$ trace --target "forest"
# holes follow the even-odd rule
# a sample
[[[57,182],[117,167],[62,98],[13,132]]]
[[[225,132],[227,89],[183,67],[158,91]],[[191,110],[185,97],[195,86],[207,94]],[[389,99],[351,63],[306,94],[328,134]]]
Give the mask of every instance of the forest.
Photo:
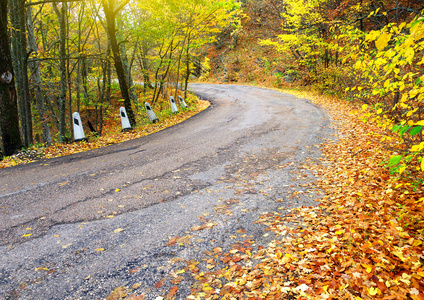
[[[216,33],[238,27],[238,4],[233,1],[212,0],[118,1],[106,0],[96,1],[37,1],[11,0],[1,2],[0,75],[0,107],[1,151],[4,156],[8,156],[23,148],[27,148],[35,144],[50,145],[57,142],[69,142],[73,140],[72,123],[72,112],[80,112],[84,119],[83,124],[101,136],[105,121],[109,115],[119,115],[119,111],[110,111],[112,98],[123,103],[132,127],[144,113],[144,103],[148,102],[153,108],[172,94],[177,99],[177,89],[186,99],[188,82],[192,73],[199,75],[201,48],[204,44],[213,43]]]

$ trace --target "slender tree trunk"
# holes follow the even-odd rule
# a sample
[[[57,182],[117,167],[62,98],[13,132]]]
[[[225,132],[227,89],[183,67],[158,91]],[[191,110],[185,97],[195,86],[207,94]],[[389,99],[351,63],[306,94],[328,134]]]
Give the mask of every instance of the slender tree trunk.
[[[106,68],[105,77],[106,75],[105,82],[106,87],[105,102],[109,104],[110,104],[111,100],[111,88],[112,72],[111,65],[110,52],[111,52],[110,48],[110,44],[108,44],[108,46],[106,54]],[[103,117],[104,105],[102,105],[101,107],[100,122],[101,120],[100,128],[100,132],[102,132],[103,121]]]
[[[29,65],[31,72],[31,77],[34,87],[37,108],[40,120],[42,126],[43,136],[43,142],[48,145],[52,145],[52,140],[49,126],[48,122],[46,118],[46,111],[44,103],[44,97],[43,93],[41,89],[41,74],[40,69],[39,62],[30,62]],[[37,56],[38,47],[35,36],[34,31],[34,26],[32,18],[32,8],[30,5],[27,9],[27,18],[28,38],[28,42],[31,52]]]
[[[73,131],[73,120],[72,116],[73,112],[72,103],[72,76],[71,78],[73,68],[71,68],[70,61],[70,55],[69,34],[70,31],[69,26],[69,15],[68,8],[67,6],[64,12],[65,14],[65,24],[66,32],[65,30],[66,36],[65,40],[66,42],[66,65],[67,87],[68,91],[67,93],[68,107],[69,129],[72,133]]]
[[[188,98],[187,97],[188,83],[191,72],[190,67],[190,47],[189,47],[191,39],[191,35],[189,32],[188,37],[186,51],[186,74],[185,78],[184,95],[184,99]]]
[[[189,46],[188,44],[190,40],[191,32],[189,29],[189,27],[187,27],[187,30],[185,35],[184,40],[181,46],[181,50],[179,54],[178,61],[177,73],[177,77],[176,81],[174,98],[176,99],[177,95],[178,86],[180,74],[180,66],[182,58],[184,51],[184,47],[186,44],[187,42],[187,48],[188,50]]]
[[[17,101],[16,92],[10,47],[10,43],[7,26],[8,22],[7,17],[7,0],[2,0],[0,3],[0,148],[3,155],[7,156],[11,155],[22,146],[19,128],[19,123]]]
[[[143,46],[143,51],[141,55],[138,56],[140,68],[142,70],[143,76],[143,90],[144,96],[146,93],[147,88],[152,88],[148,72],[147,61],[146,57],[148,52],[146,48],[144,47]]]
[[[119,50],[120,48],[120,54],[123,66],[125,71],[127,83],[128,86],[130,99],[135,103],[138,103],[138,98],[135,92],[134,84],[131,71],[133,63],[135,53],[135,49],[134,49],[133,54],[131,58],[131,61],[128,60],[127,52],[127,48],[125,44],[126,43],[119,43],[120,45]],[[117,24],[117,32],[121,34],[124,30],[122,20],[120,16],[120,13],[118,13]],[[122,35],[118,35],[120,36],[117,36],[117,40],[123,40],[123,39]],[[137,39],[134,48],[138,47],[137,46],[138,42],[138,37]]]
[[[184,43],[181,47],[181,50],[179,54],[177,68],[176,78],[175,83],[175,87],[174,98],[177,99],[178,83],[179,85],[180,69],[181,62],[183,51],[184,53]]]
[[[66,56],[66,25],[67,3],[62,1],[60,12],[56,3],[53,3],[56,13],[59,19],[60,27],[60,36],[59,49],[60,53],[59,57],[60,61],[60,85],[59,108],[59,141],[63,143],[66,139],[66,102],[67,79]]]
[[[132,64],[133,63],[129,63],[125,47],[120,47],[122,48],[121,55],[122,61],[126,75],[126,79],[128,84],[129,91],[129,95],[132,101],[136,103],[138,103],[138,99],[136,94],[135,93],[134,84],[133,79],[131,74]]]
[[[125,72],[120,53],[119,44],[118,46],[116,35],[116,26],[115,22],[116,12],[113,11],[113,1],[108,1],[107,4],[104,0],[102,3],[103,4],[106,21],[106,30],[107,30],[112,52],[114,60],[115,66],[116,71],[125,108],[129,118],[131,126],[135,126],[136,122],[130,99],[129,90]]]
[[[25,9],[24,5],[26,0],[12,0],[11,2],[10,16],[12,27],[12,56],[15,72],[16,85],[19,107],[19,112],[24,146],[27,147],[33,143],[32,130],[32,118],[27,67],[27,53],[26,30]]]

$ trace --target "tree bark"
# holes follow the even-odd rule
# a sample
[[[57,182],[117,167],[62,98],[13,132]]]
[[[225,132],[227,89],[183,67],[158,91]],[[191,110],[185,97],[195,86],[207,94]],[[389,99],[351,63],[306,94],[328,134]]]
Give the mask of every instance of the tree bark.
[[[127,55],[127,47],[126,47],[124,42],[118,42],[118,43],[120,50],[120,54],[123,66],[125,71],[127,83],[128,86],[130,99],[135,103],[137,104],[138,102],[138,98],[135,92],[135,89],[131,70],[133,65],[134,57],[138,43],[138,37],[137,39],[134,46],[133,53],[131,57],[131,58],[130,62]],[[120,16],[118,17],[117,25],[118,27],[116,32],[121,33],[125,30],[123,26]],[[117,36],[117,40],[123,41],[122,33],[121,35]]]
[[[16,92],[10,47],[10,43],[7,26],[8,22],[7,17],[7,10],[8,0],[2,0],[0,3],[0,144],[2,155],[9,156],[11,155],[22,146],[22,143],[19,128],[19,123],[17,101]]]
[[[106,20],[106,28],[108,35],[109,39],[114,60],[115,66],[116,71],[125,108],[129,118],[131,126],[135,126],[136,122],[130,99],[129,90],[125,72],[120,53],[119,44],[118,46],[116,35],[116,27],[115,20],[117,12],[121,9],[114,10],[113,1],[109,0],[110,1],[102,1],[103,6]]]
[[[63,143],[66,139],[66,122],[65,118],[66,110],[66,99],[67,79],[66,56],[66,25],[67,3],[63,1],[60,12],[56,3],[53,4],[57,15],[59,20],[60,28],[60,40],[59,44],[60,60],[60,85],[59,108],[59,141]]]
[[[12,58],[14,66],[15,74],[16,87],[19,106],[18,105],[24,146],[27,147],[33,143],[32,128],[32,118],[28,75],[27,66],[27,50],[26,31],[25,8],[25,0],[11,0],[10,18],[12,27]]]
[[[184,99],[188,98],[187,97],[188,83],[190,76],[191,72],[190,67],[190,49],[191,35],[189,32],[188,38],[186,50],[186,72],[185,76],[184,93]]]
[[[43,93],[41,89],[41,81],[40,62],[30,62],[29,65],[31,72],[31,77],[34,88],[35,95],[37,108],[40,120],[42,126],[43,136],[43,142],[48,145],[52,145],[52,140],[49,126],[48,122],[46,118],[46,110],[44,102],[44,97]],[[27,9],[27,18],[28,38],[28,42],[31,52],[37,56],[38,47],[35,36],[34,31],[34,26],[32,18],[32,8],[30,5]]]

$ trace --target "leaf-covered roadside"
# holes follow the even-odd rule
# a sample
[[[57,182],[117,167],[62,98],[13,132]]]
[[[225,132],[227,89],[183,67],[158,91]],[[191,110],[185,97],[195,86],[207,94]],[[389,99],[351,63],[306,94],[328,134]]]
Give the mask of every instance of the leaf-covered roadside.
[[[58,143],[48,147],[39,148],[34,146],[15,155],[7,157],[0,161],[0,169],[3,168],[29,163],[42,159],[46,159],[68,155],[108,146],[109,145],[115,144],[145,136],[159,131],[182,122],[186,120],[209,107],[210,103],[199,99],[195,100],[196,104],[187,109],[182,111],[178,114],[169,116],[157,123],[151,123],[140,126],[133,130],[122,133],[114,127],[110,130],[114,132],[118,131],[118,133],[109,134],[96,138],[97,137],[90,138],[89,142],[82,142],[67,144]]]
[[[189,268],[196,282],[188,299],[424,299],[424,249],[423,244],[424,222],[422,217],[424,209],[424,196],[420,182],[394,176],[380,163],[390,157],[387,141],[383,144],[381,140],[387,133],[372,125],[362,122],[358,112],[350,104],[336,100],[315,96],[309,98],[327,110],[339,132],[339,140],[329,141],[322,147],[324,157],[320,163],[309,161],[307,167],[319,177],[315,184],[327,195],[318,207],[307,207],[292,210],[286,215],[281,211],[263,216],[259,221],[281,237],[270,244],[253,251],[252,241],[237,245],[226,253],[211,253],[214,259],[222,263],[222,269],[202,273],[198,268]]]

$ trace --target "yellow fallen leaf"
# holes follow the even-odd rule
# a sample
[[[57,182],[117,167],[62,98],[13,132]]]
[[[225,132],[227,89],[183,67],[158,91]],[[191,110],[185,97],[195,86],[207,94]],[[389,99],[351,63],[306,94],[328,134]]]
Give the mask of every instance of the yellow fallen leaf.
[[[22,235],[22,237],[28,237],[32,235],[33,234],[26,234]]]
[[[116,191],[114,192],[118,192],[122,191],[118,188],[114,190]]]
[[[118,233],[124,231],[124,229],[120,228],[117,229],[116,230],[115,228],[114,233]]]
[[[143,284],[139,283],[136,283],[132,285],[132,289],[137,289]]]
[[[376,288],[370,287],[368,291],[371,296],[374,296],[378,294],[378,288]]]
[[[399,235],[400,237],[405,238],[403,239],[409,238],[409,234],[406,232],[400,232]]]
[[[369,274],[372,270],[372,266],[370,265],[365,264],[361,264],[366,270]]]
[[[100,252],[106,250],[103,248],[99,248],[95,249],[96,252]]]
[[[340,230],[335,232],[336,235],[340,235],[344,233],[344,231]]]
[[[405,261],[405,258],[402,252],[403,251],[393,251],[392,254],[393,254],[403,261]]]
[[[34,271],[48,271],[49,269],[45,267],[39,267],[34,269],[36,270]]]

